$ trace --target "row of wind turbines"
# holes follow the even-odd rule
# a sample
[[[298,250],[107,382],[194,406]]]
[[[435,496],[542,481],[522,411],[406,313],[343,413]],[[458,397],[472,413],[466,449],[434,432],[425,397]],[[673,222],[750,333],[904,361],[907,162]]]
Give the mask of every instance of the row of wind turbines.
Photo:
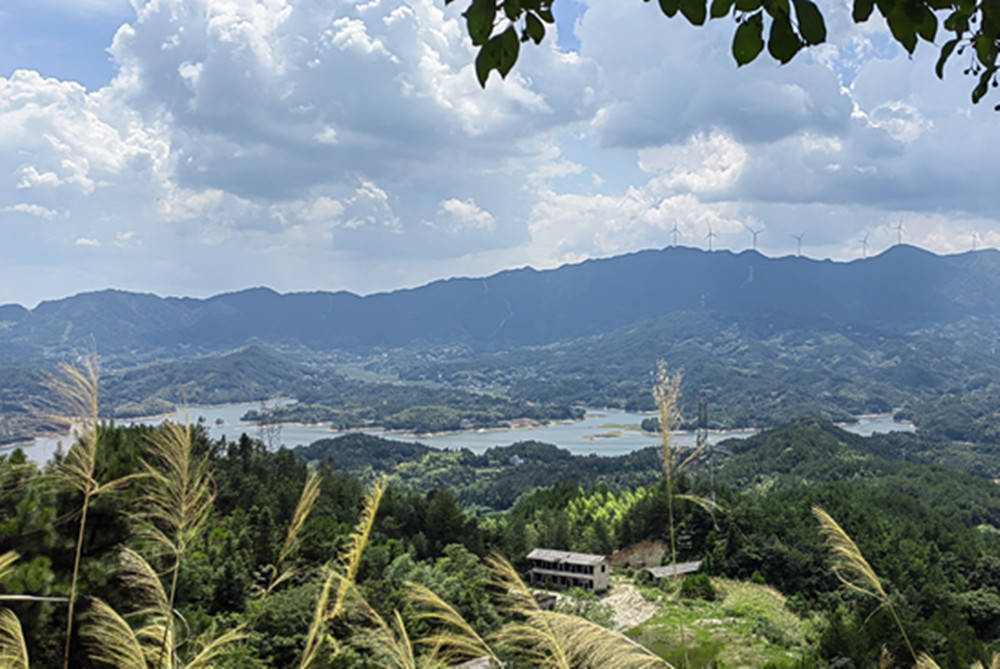
[[[709,251],[713,251],[713,240],[720,236],[712,230],[711,222],[706,223],[708,232],[705,236]],[[871,231],[867,230],[859,243],[863,258],[867,258],[869,247],[869,238]],[[753,228],[745,224],[741,224],[752,235],[752,249],[757,251],[758,235],[764,230]],[[903,234],[906,230],[901,220],[891,228],[897,232],[897,245],[903,244]],[[801,257],[804,233],[790,235],[797,242],[797,255]],[[971,231],[971,250],[976,250],[981,239],[978,231]],[[678,246],[678,240],[681,233],[676,222],[671,231],[674,246]]]

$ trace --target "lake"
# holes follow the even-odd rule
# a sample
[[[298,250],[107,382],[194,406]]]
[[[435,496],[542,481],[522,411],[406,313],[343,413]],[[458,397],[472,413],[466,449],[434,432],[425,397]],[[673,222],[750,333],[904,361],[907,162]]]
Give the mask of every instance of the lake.
[[[651,415],[612,410],[588,410],[583,420],[535,427],[500,430],[474,430],[443,435],[415,437],[371,429],[361,431],[401,441],[417,442],[440,449],[468,449],[479,454],[491,447],[529,440],[554,444],[576,454],[610,456],[620,455],[642,448],[659,445],[659,437],[633,429],[626,429],[622,426],[636,426]],[[242,422],[240,418],[250,409],[260,409],[260,403],[238,403],[218,406],[190,406],[186,412],[193,422],[203,417],[212,437],[236,440],[244,432],[252,436],[261,436],[256,424]],[[320,439],[334,437],[345,432],[333,431],[322,425],[301,425],[287,424],[281,426],[275,441],[290,447],[308,444]],[[905,431],[911,432],[915,429],[911,423],[894,421],[890,416],[861,416],[858,423],[842,426],[848,431],[866,436],[876,432]],[[63,438],[38,438],[34,443],[22,447],[32,461],[42,463],[51,459]],[[753,434],[756,430],[710,432],[710,441],[717,442],[727,438],[744,438]],[[694,432],[681,432],[675,435],[674,444],[690,447],[695,444]],[[119,421],[122,425],[131,423],[158,424],[164,417],[134,421]],[[169,418],[180,421],[185,420],[185,411],[179,411]]]

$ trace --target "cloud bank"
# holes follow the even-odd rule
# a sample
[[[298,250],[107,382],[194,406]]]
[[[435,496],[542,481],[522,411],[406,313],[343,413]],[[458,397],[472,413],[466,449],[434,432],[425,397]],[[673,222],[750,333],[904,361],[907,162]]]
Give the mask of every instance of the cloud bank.
[[[108,286],[196,296],[263,283],[282,289],[344,288],[365,292],[415,284],[452,274],[480,274],[523,264],[542,266],[672,243],[707,246],[709,228],[716,248],[745,248],[752,242],[747,226],[760,229],[759,248],[773,255],[795,251],[794,234],[804,234],[803,251],[814,256],[856,257],[866,232],[872,252],[897,241],[894,225],[904,220],[906,240],[945,253],[997,241],[992,180],[999,131],[990,107],[968,104],[969,82],[953,67],[942,83],[933,76],[934,50],[923,44],[911,62],[879,26],[854,27],[840,5],[827,4],[831,42],[782,68],[764,59],[738,71],[728,51],[733,25],[723,20],[697,30],[640,2],[566,3],[577,14],[558,23],[575,27],[571,37],[551,33],[542,47],[526,46],[513,74],[479,89],[459,8],[428,0],[294,3],[286,0],[133,0],[134,16],[119,26],[107,48],[115,76],[98,88],[23,67],[0,79],[0,283],[10,287],[0,300],[25,302]]]

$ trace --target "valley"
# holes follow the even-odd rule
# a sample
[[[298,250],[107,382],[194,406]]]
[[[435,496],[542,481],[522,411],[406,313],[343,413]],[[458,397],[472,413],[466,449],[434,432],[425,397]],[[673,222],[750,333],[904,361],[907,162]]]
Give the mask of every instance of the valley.
[[[105,291],[44,303],[34,309],[0,308],[0,440],[0,522],[7,545],[20,556],[2,591],[63,598],[70,589],[74,540],[80,544],[88,590],[128,611],[128,586],[116,576],[121,544],[145,550],[143,507],[159,479],[139,476],[182,455],[209,473],[210,502],[177,563],[177,604],[196,638],[233,623],[248,636],[220,656],[220,667],[297,666],[311,625],[329,626],[331,667],[371,667],[359,621],[398,618],[395,634],[424,638],[432,631],[412,583],[440,593],[475,632],[491,637],[519,620],[494,599],[497,554],[523,573],[533,548],[610,556],[646,541],[672,547],[656,563],[699,562],[699,573],[651,583],[636,566],[615,568],[611,593],[561,592],[556,613],[625,647],[680,666],[872,667],[886,651],[906,667],[910,646],[955,669],[1000,651],[1000,438],[995,424],[1000,413],[1000,312],[992,297],[1000,256],[992,251],[943,257],[903,246],[864,261],[838,263],[670,248],[546,270],[519,270],[364,297],[342,293],[278,294],[262,288],[199,300]],[[49,380],[96,344],[100,357],[99,391],[78,443],[46,411],[58,405]],[[899,615],[864,593],[843,587],[812,508],[826,509],[857,544]],[[45,483],[91,447],[95,481],[137,480],[96,497],[87,514],[100,532],[74,534],[74,491]],[[33,653],[45,665],[57,661],[51,631],[65,622],[60,606],[30,603],[17,610]],[[658,359],[681,373],[669,451],[664,451],[653,392]],[[324,583],[350,573],[353,602],[330,623],[313,619]],[[162,453],[164,434],[178,440],[173,456]],[[87,646],[71,639],[72,652],[83,661]],[[295,566],[275,585],[282,560]],[[299,507],[317,485],[305,517]],[[699,449],[698,427],[709,437]]]

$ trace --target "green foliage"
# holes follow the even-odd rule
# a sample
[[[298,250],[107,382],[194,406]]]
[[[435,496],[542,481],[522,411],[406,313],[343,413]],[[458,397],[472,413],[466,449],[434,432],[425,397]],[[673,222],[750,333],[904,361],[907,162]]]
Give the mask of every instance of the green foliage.
[[[177,626],[178,638],[190,639],[243,625],[247,635],[218,662],[220,667],[294,666],[300,659],[320,589],[321,567],[343,551],[366,490],[362,478],[334,466],[349,467],[366,477],[385,469],[398,477],[385,493],[356,573],[358,590],[383,620],[392,620],[395,610],[411,638],[424,638],[434,627],[411,602],[407,582],[423,585],[442,596],[484,639],[512,619],[492,598],[488,571],[480,556],[499,548],[517,559],[536,547],[607,551],[644,539],[666,537],[668,494],[655,452],[619,458],[576,457],[549,445],[527,444],[475,454],[464,452],[441,453],[360,435],[319,445],[309,465],[288,450],[269,451],[253,439],[210,441],[197,426],[191,432],[193,456],[205,459],[217,492],[214,506],[192,536],[179,564],[175,605],[191,630]],[[1000,639],[1000,532],[1000,493],[992,482],[930,463],[943,442],[917,437],[851,435],[819,419],[804,419],[727,446],[729,455],[717,455],[717,498],[727,511],[712,518],[680,495],[709,493],[701,460],[690,474],[674,478],[678,559],[702,559],[704,572],[679,582],[678,591],[652,597],[664,608],[634,636],[670,658],[684,657],[675,632],[683,620],[690,657],[736,665],[819,666],[850,660],[856,666],[874,666],[884,644],[896,658],[908,656],[891,616],[870,599],[844,590],[830,572],[826,547],[809,510],[819,504],[842,524],[881,580],[917,651],[928,651],[944,666],[965,667]],[[79,500],[66,491],[39,484],[42,472],[19,455],[0,457],[0,527],[6,548],[22,555],[4,576],[0,596],[7,594],[64,595],[69,591],[77,526],[71,514]],[[144,489],[136,485],[93,501],[81,552],[80,601],[98,597],[116,611],[132,611],[134,595],[116,568],[120,545],[143,546],[134,517]],[[34,664],[53,667],[59,663],[66,607],[38,601],[8,603],[19,619]],[[94,465],[100,479],[124,476],[138,468],[148,437],[162,428],[101,426],[101,450]],[[297,509],[311,467],[320,481],[318,495],[280,569],[291,574],[264,597]],[[351,612],[328,623],[322,655],[336,644],[346,647],[360,622]],[[590,594],[574,593],[565,610],[608,625],[608,610]],[[504,511],[476,517],[467,500],[510,500]],[[356,649],[335,660],[342,666],[365,666]],[[713,579],[706,574],[746,580],[758,574],[768,587]],[[72,665],[91,669],[80,645],[74,644]],[[778,590],[793,596],[794,614]],[[815,638],[806,633],[808,617],[816,627]],[[515,453],[526,463],[510,464]]]
[[[955,36],[943,43],[935,69],[938,77],[943,78],[945,64],[956,49],[959,56],[967,49],[975,55],[963,74],[979,78],[972,92],[972,102],[977,103],[986,93],[990,85],[996,86],[1000,37],[1000,10],[991,2],[975,3],[964,0],[855,0],[851,16],[856,23],[868,22],[876,7],[885,20],[894,39],[910,54],[914,53],[919,38],[935,46],[939,27],[939,15],[944,17],[943,28]],[[811,0],[756,0],[712,0],[710,11],[705,0],[658,0],[659,9],[669,19],[681,13],[693,26],[703,26],[708,15],[715,19],[735,17],[737,25],[732,42],[732,53],[738,67],[754,61],[764,48],[765,20],[769,23],[767,49],[772,58],[782,64],[790,62],[803,47],[819,45],[826,41],[827,32],[822,12]],[[475,67],[480,86],[485,86],[491,71],[496,69],[504,79],[516,63],[519,52],[519,41],[540,43],[544,37],[543,21],[552,23],[551,0],[529,2],[508,0],[502,3],[503,17],[497,20],[498,6],[491,0],[472,0],[464,14],[471,43],[479,48]]]
[[[689,599],[702,599],[710,602],[716,598],[716,592],[709,576],[703,573],[687,575],[682,581],[679,589],[679,593],[681,597]]]
[[[980,320],[928,327],[914,332],[875,331],[837,324],[775,327],[764,317],[726,317],[712,313],[683,311],[666,318],[655,318],[589,338],[506,352],[466,355],[443,361],[411,361],[398,371],[401,377],[412,382],[438,380],[457,386],[478,384],[503,389],[512,400],[542,402],[558,405],[607,406],[635,411],[654,410],[647,384],[658,356],[685,368],[681,429],[694,429],[699,395],[710,397],[710,428],[773,427],[809,414],[837,421],[851,421],[858,414],[886,413],[910,403],[913,409],[903,416],[915,419],[927,402],[954,391],[1000,393],[993,380],[1000,377],[1000,362],[988,354],[995,336],[995,325]]]
[[[529,495],[538,488],[565,481],[582,481],[589,485],[604,483],[618,489],[634,489],[658,480],[658,456],[654,448],[615,457],[577,456],[552,445],[535,442],[521,442],[510,446],[490,448],[480,455],[466,450],[444,451],[420,445],[394,441],[364,434],[350,434],[295,449],[295,454],[308,461],[326,463],[356,474],[385,473],[420,491],[448,488],[453,491],[461,504],[477,509],[504,510],[511,508],[523,495]],[[598,504],[627,505],[630,501],[603,500]],[[582,534],[586,520],[582,520],[578,528]],[[612,525],[618,521],[613,518],[607,518]],[[614,516],[614,509],[606,511]]]

